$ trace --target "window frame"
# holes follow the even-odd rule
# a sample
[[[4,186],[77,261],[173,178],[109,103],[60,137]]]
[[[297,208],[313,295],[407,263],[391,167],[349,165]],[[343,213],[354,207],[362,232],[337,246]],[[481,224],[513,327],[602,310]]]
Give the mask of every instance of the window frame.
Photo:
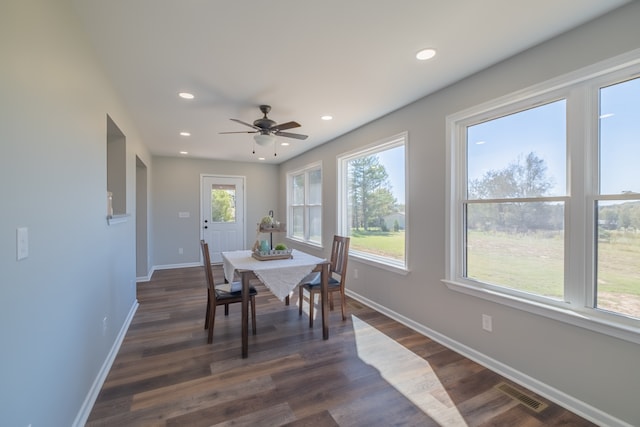
[[[322,209],[324,196],[323,173],[323,168],[322,161],[318,161],[306,165],[301,168],[287,172],[286,176],[287,182],[287,211],[286,215],[287,231],[286,235],[288,239],[315,247],[322,247],[323,217]],[[320,183],[321,187],[320,191],[321,195],[320,200],[320,204],[311,204],[309,201],[309,173],[319,170],[321,178]],[[320,207],[320,241],[310,240],[310,209]],[[294,177],[304,174],[304,204],[293,204],[293,187]],[[303,233],[304,237],[302,239],[293,235],[293,208],[303,206]]]
[[[594,307],[596,244],[594,240],[595,224],[595,201],[607,199],[608,195],[599,195],[599,157],[599,89],[604,86],[640,77],[640,48],[514,93],[450,115],[446,119],[447,154],[446,243],[446,263],[444,283],[450,289],[521,310],[550,318],[640,344],[640,320]],[[464,277],[464,236],[466,227],[462,208],[466,200],[466,130],[468,126],[565,98],[566,100],[567,157],[566,196],[552,197],[565,202],[564,299],[560,301],[470,279]]]
[[[405,225],[404,258],[401,262],[388,258],[357,250],[350,246],[349,256],[367,264],[382,268],[386,270],[404,275],[408,274],[409,270],[408,262],[409,256],[409,220],[408,216],[409,206],[408,188],[409,178],[409,140],[408,131],[400,133],[381,139],[362,147],[338,155],[336,159],[337,165],[337,216],[336,220],[338,233],[345,236],[349,236],[348,202],[347,198],[349,193],[347,186],[348,171],[347,170],[349,161],[401,146],[404,146],[404,165]]]

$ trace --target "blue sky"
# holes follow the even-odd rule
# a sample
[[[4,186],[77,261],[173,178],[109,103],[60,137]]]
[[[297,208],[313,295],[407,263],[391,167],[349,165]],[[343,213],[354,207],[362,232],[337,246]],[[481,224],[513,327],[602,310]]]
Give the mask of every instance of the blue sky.
[[[473,126],[468,129],[468,167],[469,179],[479,178],[489,170],[500,170],[531,152],[544,159],[547,167],[547,177],[552,179],[554,185],[548,195],[561,196],[567,194],[566,185],[567,164],[566,151],[566,102],[562,100]],[[637,161],[640,157],[640,78],[601,89],[600,123],[601,194],[619,194],[625,191],[640,192],[640,166]]]
[[[405,204],[405,149],[403,145],[377,154],[380,162],[385,168],[389,176],[389,179],[392,185],[392,192],[399,204]]]

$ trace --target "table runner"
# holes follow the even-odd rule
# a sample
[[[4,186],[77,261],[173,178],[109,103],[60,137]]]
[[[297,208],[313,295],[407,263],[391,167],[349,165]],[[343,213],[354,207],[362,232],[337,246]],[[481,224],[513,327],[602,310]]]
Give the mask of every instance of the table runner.
[[[260,261],[251,256],[251,251],[247,250],[222,253],[224,273],[226,278],[229,282],[233,281],[235,270],[251,270],[270,290],[274,295],[282,301],[306,276],[310,274],[315,267],[326,260],[308,254],[297,250],[293,250],[291,259]]]

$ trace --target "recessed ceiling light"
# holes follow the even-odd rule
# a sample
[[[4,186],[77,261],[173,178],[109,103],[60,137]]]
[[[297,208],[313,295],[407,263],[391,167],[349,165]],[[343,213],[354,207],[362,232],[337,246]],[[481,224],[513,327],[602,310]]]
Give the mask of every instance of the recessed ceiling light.
[[[603,114],[598,117],[601,119],[603,119],[608,118],[614,116],[614,114],[612,113],[605,113],[607,114]]]
[[[328,121],[333,119],[333,116],[329,115],[324,115],[320,118],[323,120]]]
[[[281,142],[281,146],[288,146],[291,144],[288,142]]]
[[[259,157],[258,160],[264,161],[266,159],[263,157]]]
[[[193,94],[186,92],[180,92],[179,95],[181,98],[186,99],[194,99],[195,96]]]
[[[191,136],[190,132],[183,131],[179,133],[181,134],[179,135],[184,136]]]
[[[419,60],[427,60],[433,58],[436,54],[436,50],[432,48],[426,48],[428,49],[419,50],[421,51],[417,52],[416,57]]]
[[[486,143],[486,141],[480,140],[482,141],[478,141],[474,144],[478,145],[482,145]]]
[[[180,154],[185,155],[189,153],[186,151],[180,151]]]

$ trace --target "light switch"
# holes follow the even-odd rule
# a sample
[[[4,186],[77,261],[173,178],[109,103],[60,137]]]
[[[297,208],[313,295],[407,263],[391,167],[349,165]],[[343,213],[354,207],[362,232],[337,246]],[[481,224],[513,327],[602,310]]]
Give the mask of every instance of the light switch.
[[[29,250],[28,243],[28,228],[24,227],[17,228],[16,239],[16,243],[17,259],[18,261],[24,259],[28,257]]]
[[[190,216],[190,212],[179,212],[178,215],[179,218],[189,218]]]

